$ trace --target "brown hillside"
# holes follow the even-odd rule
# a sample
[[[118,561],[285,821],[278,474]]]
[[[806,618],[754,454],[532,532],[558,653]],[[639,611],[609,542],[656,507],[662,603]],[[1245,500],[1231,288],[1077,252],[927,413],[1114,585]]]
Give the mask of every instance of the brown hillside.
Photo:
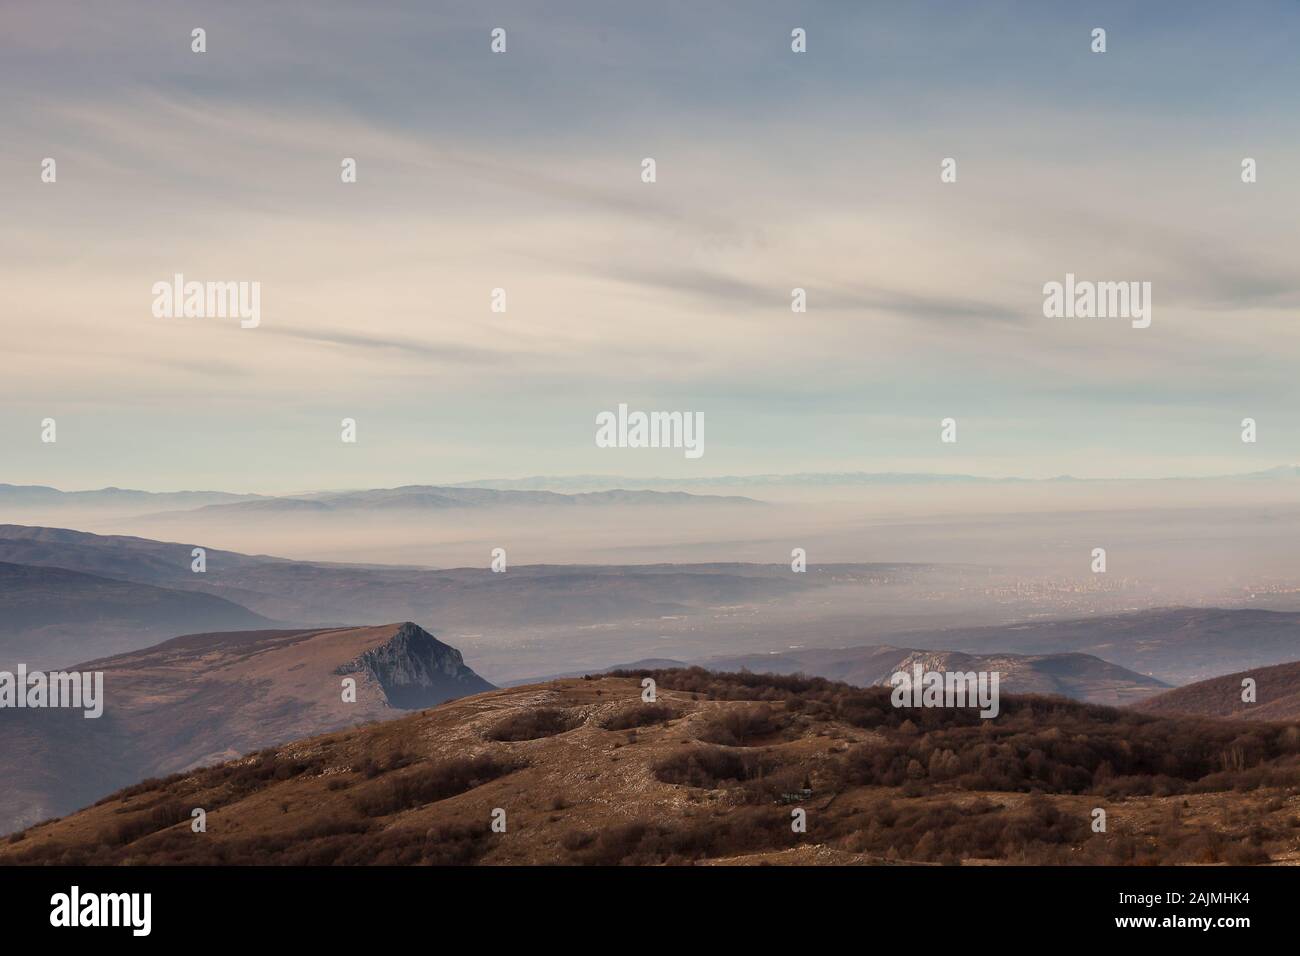
[[[859,689],[818,679],[711,673],[696,669],[658,672],[658,703],[642,704],[637,676],[578,678],[481,694],[381,724],[303,740],[225,764],[134,786],[70,817],[31,828],[0,847],[0,863],[545,864],[819,862],[1239,863],[1290,862],[1300,857],[1300,731],[1274,725],[1159,718],[1056,699],[1003,697],[1000,717],[983,722],[971,711],[894,709],[884,688]],[[1108,810],[1108,833],[1090,832],[1094,807]],[[191,832],[191,810],[207,810],[207,832]],[[791,810],[807,811],[807,833],[791,832]],[[489,822],[498,807],[506,812],[507,832],[493,832]]]
[[[1136,709],[1155,714],[1180,714],[1265,721],[1300,721],[1300,661],[1255,669],[1198,682],[1157,695],[1135,705]],[[1253,678],[1256,682],[1256,699],[1254,703],[1242,702],[1243,678]]]

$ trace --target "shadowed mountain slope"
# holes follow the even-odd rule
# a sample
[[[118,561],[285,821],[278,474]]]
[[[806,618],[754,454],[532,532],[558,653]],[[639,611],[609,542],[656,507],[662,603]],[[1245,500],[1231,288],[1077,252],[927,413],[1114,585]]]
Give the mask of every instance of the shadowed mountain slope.
[[[11,667],[20,662],[36,667],[62,666],[87,656],[111,654],[199,628],[222,629],[263,627],[273,622],[231,601],[209,594],[111,579],[62,568],[0,562],[0,667]]]

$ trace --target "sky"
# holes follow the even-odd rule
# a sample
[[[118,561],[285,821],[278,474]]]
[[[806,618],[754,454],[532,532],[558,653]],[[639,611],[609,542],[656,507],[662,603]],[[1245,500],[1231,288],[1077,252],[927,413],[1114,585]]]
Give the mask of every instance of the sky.
[[[210,488],[269,493],[547,474],[703,475],[827,471],[937,471],[984,475],[1124,477],[1242,473],[1300,460],[1300,266],[1296,263],[1300,8],[1292,3],[653,3],[168,3],[5,0],[0,6],[0,333],[0,481],[65,487]],[[1044,318],[1043,285],[1065,278],[1152,283],[1152,325],[1138,330],[1125,318]],[[260,282],[262,322],[153,316],[153,284],[179,273],[192,280]],[[703,414],[706,452],[595,447],[596,416],[619,407]],[[791,29],[807,30],[807,53],[791,52]],[[340,182],[343,158],[356,158],[357,183]],[[1241,442],[1242,418],[1257,420],[1258,442]],[[940,421],[957,420],[957,442],[940,442]],[[1241,182],[1242,158],[1256,159],[1258,182]],[[342,418],[356,419],[357,442],[340,441]],[[790,311],[794,287],[806,289],[807,313]],[[490,311],[492,289],[506,289],[507,312]],[[956,159],[957,182],[939,181],[944,158]],[[41,182],[43,158],[57,160],[57,182]],[[193,28],[206,29],[207,52],[191,52]],[[1090,51],[1095,27],[1107,29],[1105,54]],[[41,442],[43,419],[56,419],[57,442]],[[489,49],[495,27],[506,30],[506,53]],[[655,158],[657,181],[642,182],[643,158]]]

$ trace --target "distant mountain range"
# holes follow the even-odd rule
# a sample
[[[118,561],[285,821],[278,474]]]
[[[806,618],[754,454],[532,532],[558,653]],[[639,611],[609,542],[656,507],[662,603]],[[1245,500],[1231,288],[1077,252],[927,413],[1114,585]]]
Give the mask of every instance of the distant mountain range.
[[[459,483],[455,487],[509,490],[595,491],[612,488],[650,489],[717,486],[743,486],[764,487],[873,484],[970,483],[1022,482],[1033,479],[982,477],[962,474],[841,472],[837,473],[812,473],[706,476],[687,478],[650,477],[646,478],[612,475],[536,476],[514,479],[485,479]]]
[[[17,485],[0,483],[0,508],[9,507],[33,508],[37,507],[136,508],[156,510],[162,508],[179,509],[259,499],[264,496],[210,491],[150,492],[112,487],[81,491],[63,491],[52,487],[36,485]]]
[[[309,630],[268,630],[186,635],[143,650],[76,665],[71,670],[104,672],[104,715],[86,720],[78,710],[5,710],[0,721],[0,832],[73,810],[127,784],[234,757],[284,741],[390,717],[396,709],[420,709],[493,688],[465,664],[459,652],[408,622],[374,627]],[[356,703],[345,703],[341,696],[344,677],[356,680]]]
[[[6,509],[27,511],[76,507],[117,511],[147,517],[163,513],[230,507],[241,513],[408,508],[421,509],[527,506],[583,507],[588,506],[709,503],[753,504],[755,500],[735,495],[702,495],[674,489],[705,488],[888,485],[1034,483],[1136,481],[1300,480],[1300,465],[1281,465],[1259,471],[1228,475],[1149,478],[1080,478],[1064,475],[1044,479],[926,472],[817,472],[706,476],[681,478],[604,475],[566,475],[487,479],[432,485],[410,485],[393,488],[321,491],[274,495],[204,491],[150,492],[112,487],[66,492],[49,486],[0,484],[0,518]]]
[[[1071,482],[1148,481],[1288,480],[1300,478],[1300,465],[1282,465],[1260,471],[1241,474],[1208,476],[1177,476],[1145,479],[1123,478],[1080,478],[1064,475],[1041,479],[1006,476],[979,476],[963,474],[916,472],[813,472],[782,474],[777,473],[676,478],[656,477],[642,478],[614,475],[536,476],[510,479],[484,479],[459,483],[455,487],[495,489],[573,491],[592,491],[611,488],[646,489],[729,487],[761,488],[874,485],[1038,483]]]
[[[44,486],[0,485],[0,517],[8,510],[19,514],[77,508],[128,514],[145,519],[181,515],[221,516],[441,510],[472,508],[576,508],[716,505],[721,506],[759,506],[754,499],[733,495],[702,495],[674,492],[611,489],[567,495],[550,491],[504,490],[459,486],[412,485],[388,489],[332,491],[277,496],[198,492],[155,493],[113,488],[68,493]]]
[[[401,488],[343,492],[325,492],[299,496],[264,498],[248,501],[207,505],[193,510],[206,514],[230,514],[284,512],[319,513],[361,511],[435,510],[463,508],[581,508],[617,506],[685,506],[702,504],[759,505],[754,499],[737,496],[694,495],[681,492],[636,491],[614,490],[575,494],[562,494],[546,491],[524,491],[428,486],[406,486]]]
[[[820,677],[862,687],[887,684],[895,672],[909,672],[918,662],[925,671],[998,672],[1002,693],[1056,695],[1082,701],[1117,706],[1141,700],[1168,688],[1169,684],[1128,670],[1089,654],[1063,653],[1042,655],[980,654],[876,645],[829,649],[818,648],[791,650],[782,653],[711,657],[689,662],[666,659],[648,659],[608,668],[599,671],[658,669],[697,666],[716,671],[787,675],[798,674]]]
[[[1210,717],[1227,717],[1250,720],[1295,722],[1300,719],[1300,661],[1257,668],[1194,683],[1149,698],[1135,706],[1144,712],[1162,715],[1188,715]],[[1253,702],[1242,701],[1244,678],[1255,680],[1255,698]]]

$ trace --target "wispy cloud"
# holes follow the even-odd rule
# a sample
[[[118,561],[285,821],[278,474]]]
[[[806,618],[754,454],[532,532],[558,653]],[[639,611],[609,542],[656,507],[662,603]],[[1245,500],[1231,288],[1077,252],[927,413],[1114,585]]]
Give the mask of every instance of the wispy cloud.
[[[237,447],[275,482],[323,452],[315,429],[360,405],[386,438],[368,450],[368,467],[437,469],[409,480],[513,472],[521,456],[548,472],[607,470],[587,435],[593,414],[623,399],[706,412],[715,471],[790,471],[792,455],[876,468],[915,451],[908,430],[941,414],[982,416],[983,451],[1019,473],[1086,472],[1097,452],[1077,453],[1071,434],[1112,435],[1116,459],[1150,453],[1140,429],[1113,427],[1117,415],[1179,437],[1159,445],[1169,456],[1223,454],[1222,471],[1236,470],[1222,429],[1245,414],[1282,420],[1298,405],[1300,270],[1293,260],[1300,69],[1290,42],[1300,11],[1265,2],[1257,19],[1206,3],[1104,4],[1088,11],[1110,28],[1111,52],[1087,53],[1088,20],[1066,7],[1022,2],[960,10],[949,4],[660,4],[652,9],[579,2],[548,11],[526,2],[435,7],[420,3],[118,3],[109,19],[93,4],[13,1],[4,12],[0,249],[7,351],[23,357],[0,383],[16,437],[30,417],[73,396],[122,432],[143,432],[189,388],[206,440],[181,461],[166,449],[107,442],[66,461],[116,485],[200,467],[216,482]],[[1043,320],[1041,285],[1065,274],[1153,282],[1153,327]],[[149,285],[178,271],[197,279],[261,281],[265,316],[256,331],[202,320],[154,320]],[[6,448],[12,479],[47,480],[50,455],[18,436]],[[1259,159],[1260,182],[1246,187],[1236,173],[1243,155]],[[492,57],[487,30],[507,27],[511,52]],[[809,29],[809,54],[788,52],[794,22]],[[189,29],[208,26],[209,53],[189,53]],[[38,183],[42,157],[59,159],[58,185]],[[1272,428],[1278,458],[1300,457],[1292,439]],[[939,184],[938,162],[955,156],[959,182]],[[359,182],[339,183],[342,157],[358,159]],[[789,311],[793,287],[807,289],[809,312]],[[641,183],[638,164],[658,160],[658,182]],[[508,291],[508,312],[489,311],[492,289]]]

